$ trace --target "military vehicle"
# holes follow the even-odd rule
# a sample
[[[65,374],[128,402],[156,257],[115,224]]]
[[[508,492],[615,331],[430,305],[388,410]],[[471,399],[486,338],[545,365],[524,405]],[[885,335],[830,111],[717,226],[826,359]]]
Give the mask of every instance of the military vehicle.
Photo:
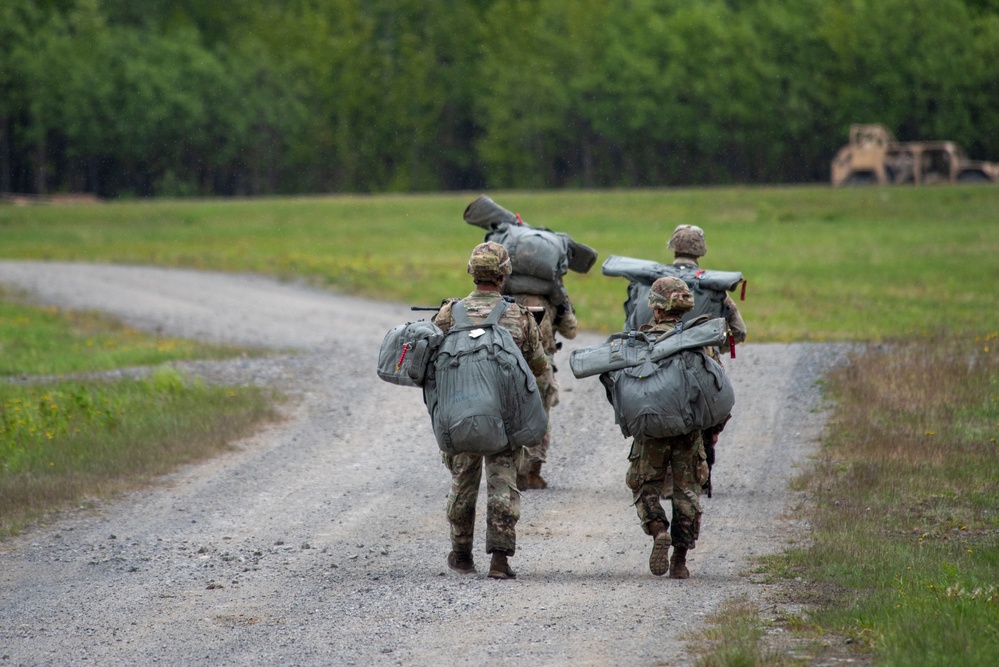
[[[961,147],[950,141],[922,141],[898,142],[884,125],[876,124],[852,124],[850,130],[849,143],[838,151],[831,165],[831,181],[833,186],[878,184],[883,185],[906,184],[964,183],[987,182],[999,183],[999,163],[969,160]]]

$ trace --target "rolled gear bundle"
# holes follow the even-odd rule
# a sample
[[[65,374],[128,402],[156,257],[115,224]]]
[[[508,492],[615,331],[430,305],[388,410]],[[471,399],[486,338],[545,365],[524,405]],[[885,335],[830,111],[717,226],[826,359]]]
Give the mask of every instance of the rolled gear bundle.
[[[569,358],[570,368],[575,378],[582,378],[634,367],[640,367],[648,363],[655,363],[684,350],[721,345],[727,340],[727,324],[723,318],[709,318],[703,317],[688,323],[682,323],[668,332],[657,335],[633,331],[614,334],[605,342],[597,345],[579,348],[572,351]]]
[[[743,273],[688,268],[646,260],[612,255],[605,260],[602,266],[603,275],[614,277],[623,277],[629,280],[628,297],[624,305],[626,317],[624,331],[634,330],[649,322],[652,316],[652,310],[647,303],[651,285],[659,278],[671,276],[683,279],[694,295],[694,308],[683,316],[683,320],[688,322],[702,315],[717,317],[726,315],[725,300],[726,293],[736,290],[740,284],[745,285]]]
[[[554,280],[565,274],[565,269],[580,273],[587,273],[595,263],[598,255],[594,249],[575,241],[567,234],[555,232],[545,228],[534,228],[524,222],[520,216],[504,208],[485,195],[481,195],[467,206],[463,217],[467,223],[481,228],[489,232],[485,240],[492,240],[507,244],[492,235],[501,232],[502,227],[522,228],[542,232],[549,247],[541,245],[535,250],[527,249],[534,241],[526,241],[521,251],[526,256],[522,260],[518,260],[516,251],[507,245],[514,262],[513,275],[523,275],[535,277],[545,280]],[[559,256],[553,263],[551,256],[554,250]],[[518,267],[518,261],[524,262],[524,269]],[[546,238],[550,235],[562,240]],[[528,292],[527,293],[544,294],[544,292]]]

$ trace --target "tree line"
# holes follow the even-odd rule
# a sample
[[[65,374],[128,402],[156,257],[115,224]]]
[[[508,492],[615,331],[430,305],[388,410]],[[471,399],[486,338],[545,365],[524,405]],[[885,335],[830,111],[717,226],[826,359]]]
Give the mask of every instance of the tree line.
[[[257,0],[252,3],[221,3],[214,0],[4,0],[0,5],[0,192],[91,192],[101,196],[166,196],[455,190],[490,188],[578,188],[826,181],[830,160],[853,122],[883,122],[901,139],[953,139],[975,157],[999,160],[999,0],[530,0]]]

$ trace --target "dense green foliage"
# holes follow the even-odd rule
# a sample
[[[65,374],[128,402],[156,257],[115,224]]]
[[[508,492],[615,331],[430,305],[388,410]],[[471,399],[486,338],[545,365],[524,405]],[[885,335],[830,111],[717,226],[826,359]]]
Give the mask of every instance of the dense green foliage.
[[[999,51],[999,2],[988,0],[709,0],[693,3],[676,0],[443,0],[262,0],[250,4],[200,0],[4,0],[0,5],[0,192],[96,192],[99,196],[401,191],[525,187],[605,187],[734,183],[806,182],[826,179],[829,161],[853,122],[884,122],[901,139],[952,139],[964,145],[973,157],[999,158],[999,85],[992,69]]]

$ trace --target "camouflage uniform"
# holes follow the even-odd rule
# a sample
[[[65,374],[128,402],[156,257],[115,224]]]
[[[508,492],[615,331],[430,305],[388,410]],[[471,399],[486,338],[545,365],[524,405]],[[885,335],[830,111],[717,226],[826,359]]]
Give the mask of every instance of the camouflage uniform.
[[[649,567],[655,575],[666,574],[666,555],[670,545],[674,546],[674,558],[680,554],[684,575],[674,574],[672,562],[669,573],[676,578],[686,578],[685,557],[687,549],[693,549],[699,534],[702,509],[699,500],[700,482],[698,478],[701,435],[699,429],[683,435],[663,438],[635,438],[629,453],[629,466],[626,476],[626,484],[633,493],[634,503],[644,532],[655,539]],[[683,314],[693,306],[693,298],[685,283],[680,278],[668,277],[658,279],[650,292],[649,301],[654,310],[654,319],[640,330],[650,333],[665,333],[680,323]],[[663,498],[670,498],[672,508],[672,522],[668,519],[661,502]],[[664,298],[660,294],[664,289],[669,294]],[[666,489],[667,476],[672,482]]]
[[[544,315],[539,325],[542,345],[548,360],[548,370],[538,378],[539,391],[541,391],[545,410],[549,417],[548,430],[542,442],[527,449],[524,467],[545,462],[550,444],[551,436],[550,409],[559,403],[559,385],[555,377],[554,355],[558,348],[555,338],[556,333],[569,340],[576,338],[578,325],[571,304],[555,307],[547,297],[539,295],[520,294],[515,296],[516,303],[525,307],[539,307],[544,309]]]
[[[675,254],[674,266],[695,270],[699,269],[698,259],[706,254],[706,242],[702,228],[691,225],[678,225],[669,241],[668,246]],[[703,431],[699,448],[699,456],[708,470],[703,483],[703,490],[711,497],[710,471],[715,462],[715,441],[726,425],[723,423]],[[730,295],[726,294],[722,304],[723,312],[718,315],[725,317],[730,332],[736,345],[746,341],[747,329],[736,304]],[[720,348],[707,348],[708,354],[721,365],[722,357]]]
[[[470,566],[475,519],[476,505],[484,461],[486,470],[487,490],[487,524],[486,553],[500,552],[512,556],[517,548],[515,527],[520,515],[520,495],[516,483],[517,472],[524,455],[522,447],[487,456],[472,454],[442,455],[444,463],[452,474],[452,484],[448,499],[447,514],[451,529],[452,552],[467,558]],[[541,341],[539,328],[530,312],[515,304],[510,304],[500,321],[500,325],[507,329],[524,354],[529,366],[536,377],[543,376],[549,367]],[[482,322],[503,297],[499,292],[477,289],[461,301],[472,324]],[[445,332],[454,325],[451,306],[458,298],[446,301],[432,321]],[[508,257],[501,245],[489,242],[477,246],[470,261],[469,271],[479,283],[491,274],[473,264],[477,253],[484,245],[491,251],[495,245]]]

